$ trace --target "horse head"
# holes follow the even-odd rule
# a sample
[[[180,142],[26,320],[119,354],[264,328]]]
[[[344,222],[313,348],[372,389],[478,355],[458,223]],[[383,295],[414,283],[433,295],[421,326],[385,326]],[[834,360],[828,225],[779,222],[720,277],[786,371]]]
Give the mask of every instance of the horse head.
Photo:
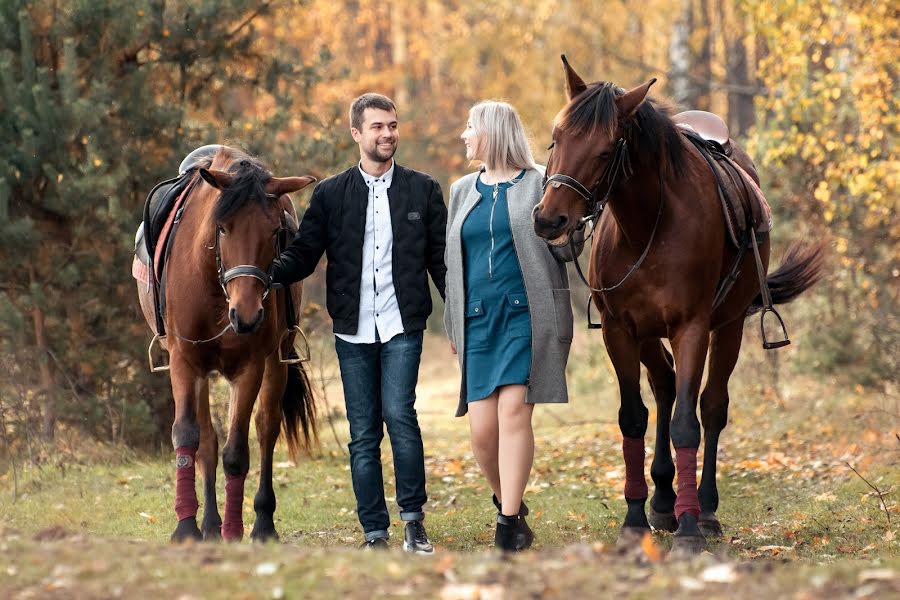
[[[631,172],[624,131],[644,101],[655,79],[633,89],[626,91],[608,82],[585,83],[571,67],[563,54],[562,59],[565,71],[567,103],[555,120],[544,184],[544,193],[541,202],[535,207],[533,215],[535,233],[556,247],[566,244],[574,231],[584,226],[585,220],[599,213],[617,182],[622,180]]]
[[[282,196],[302,189],[317,180],[311,176],[293,177],[274,177],[253,160],[240,160],[235,163],[238,168],[227,171],[201,168],[198,172],[204,181],[219,191],[210,218],[210,226],[214,228],[216,258],[219,282],[228,304],[228,319],[237,334],[256,332],[265,318],[263,305],[272,283],[268,273],[270,266],[280,250],[278,236],[285,226]]]

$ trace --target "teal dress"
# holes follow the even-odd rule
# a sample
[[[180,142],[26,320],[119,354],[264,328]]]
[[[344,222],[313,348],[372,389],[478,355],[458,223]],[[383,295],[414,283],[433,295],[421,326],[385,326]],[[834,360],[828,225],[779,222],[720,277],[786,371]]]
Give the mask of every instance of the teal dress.
[[[465,280],[465,365],[467,402],[483,399],[492,394],[499,386],[513,384],[527,384],[531,365],[531,323],[524,283],[512,236],[507,201],[507,189],[519,181],[524,171],[512,181],[493,185],[484,184],[478,177],[476,186],[482,197],[466,217],[461,230]]]

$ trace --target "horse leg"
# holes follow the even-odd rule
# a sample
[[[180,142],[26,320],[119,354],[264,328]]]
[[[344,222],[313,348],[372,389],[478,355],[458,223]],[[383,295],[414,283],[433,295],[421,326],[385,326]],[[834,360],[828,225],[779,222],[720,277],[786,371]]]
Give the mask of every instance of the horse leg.
[[[705,549],[705,539],[698,525],[700,511],[696,479],[696,458],[701,436],[700,425],[696,413],[697,398],[709,342],[708,321],[695,320],[678,329],[672,339],[676,369],[676,400],[671,426],[671,435],[676,454],[677,486],[677,498],[675,504],[675,516],[678,523],[672,546],[673,553],[696,554]]]
[[[723,533],[722,528],[715,514],[718,507],[718,493],[716,483],[716,466],[719,435],[726,425],[729,401],[728,382],[737,361],[742,341],[744,319],[739,319],[713,332],[711,341],[708,378],[700,399],[701,416],[704,432],[704,448],[703,471],[698,492],[700,507],[699,527],[706,537],[721,537]]]
[[[644,473],[644,437],[647,427],[649,413],[643,403],[640,392],[640,346],[627,331],[613,323],[605,324],[604,331],[604,341],[618,378],[620,393],[619,425],[623,436],[623,451],[626,475],[626,481],[624,493],[627,505],[627,511],[617,542],[617,547],[625,549],[639,542],[643,536],[651,531],[644,509],[648,494],[648,489]]]
[[[660,339],[646,341],[641,348],[641,361],[648,369],[648,377],[657,405],[657,418],[654,456],[650,471],[655,487],[654,493],[650,501],[649,522],[655,529],[672,532],[676,530],[678,525],[674,513],[676,497],[673,487],[675,472],[675,466],[672,458],[670,440],[670,423],[675,397],[675,373],[672,363],[672,358]]]
[[[198,396],[198,417],[200,430],[200,445],[197,454],[197,463],[203,480],[204,502],[204,510],[201,531],[205,541],[222,539],[220,531],[222,522],[217,506],[216,493],[216,472],[218,464],[218,437],[212,423],[209,400],[209,389],[208,380],[204,379],[201,391]]]
[[[202,535],[196,521],[196,515],[199,507],[195,485],[196,478],[195,461],[198,448],[200,444],[200,429],[197,419],[197,400],[205,378],[199,377],[182,357],[175,351],[171,352],[170,377],[175,405],[175,417],[172,429],[172,439],[176,454],[176,476],[175,511],[179,522],[170,539],[175,542],[201,539]]]
[[[260,452],[260,472],[259,487],[254,499],[254,507],[256,518],[250,536],[253,541],[279,540],[274,524],[274,513],[276,509],[276,499],[272,481],[273,477],[273,454],[282,421],[282,399],[287,383],[287,365],[280,364],[275,353],[268,357],[256,414],[255,421]]]
[[[222,453],[223,469],[226,475],[224,515],[221,534],[226,542],[242,540],[243,534],[243,503],[245,479],[249,469],[249,455],[248,436],[251,417],[256,398],[260,388],[265,367],[263,362],[256,362],[245,365],[243,369],[231,382],[231,416],[227,441]]]

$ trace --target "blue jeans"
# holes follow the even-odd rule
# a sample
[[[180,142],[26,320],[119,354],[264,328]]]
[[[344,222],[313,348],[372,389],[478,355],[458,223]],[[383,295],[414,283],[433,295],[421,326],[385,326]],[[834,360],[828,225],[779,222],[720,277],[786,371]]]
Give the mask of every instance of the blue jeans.
[[[335,346],[339,361],[351,438],[349,445],[352,481],[357,503],[357,513],[367,541],[377,538],[387,538],[390,520],[385,500],[380,447],[386,424],[393,453],[397,501],[400,508],[400,519],[406,521],[424,519],[423,506],[426,502],[424,458],[422,439],[415,408],[415,392],[422,349],[423,331],[401,333],[385,343],[378,341],[372,344],[354,344],[336,337]]]

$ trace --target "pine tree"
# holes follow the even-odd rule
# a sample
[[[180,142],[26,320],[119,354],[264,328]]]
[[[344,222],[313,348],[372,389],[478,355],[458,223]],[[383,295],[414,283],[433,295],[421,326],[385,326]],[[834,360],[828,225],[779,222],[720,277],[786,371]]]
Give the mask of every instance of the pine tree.
[[[270,7],[255,0],[172,2],[161,0],[79,0],[71,2],[8,0],[0,5],[0,190],[0,367],[0,395],[15,399],[27,418],[20,427],[42,430],[49,438],[59,423],[73,424],[102,438],[137,444],[167,439],[172,417],[168,378],[146,372],[148,330],[138,308],[130,269],[135,233],[145,195],[156,181],[173,176],[181,158],[194,147],[211,142],[237,143],[256,153],[274,146],[276,133],[288,122],[293,103],[291,90],[304,88],[315,75],[315,70],[297,71],[278,48],[270,48],[260,36],[259,24]],[[279,157],[265,156],[270,162],[288,162],[316,151],[317,141],[300,139],[287,142]],[[269,99],[266,115],[254,113],[260,96]]]

